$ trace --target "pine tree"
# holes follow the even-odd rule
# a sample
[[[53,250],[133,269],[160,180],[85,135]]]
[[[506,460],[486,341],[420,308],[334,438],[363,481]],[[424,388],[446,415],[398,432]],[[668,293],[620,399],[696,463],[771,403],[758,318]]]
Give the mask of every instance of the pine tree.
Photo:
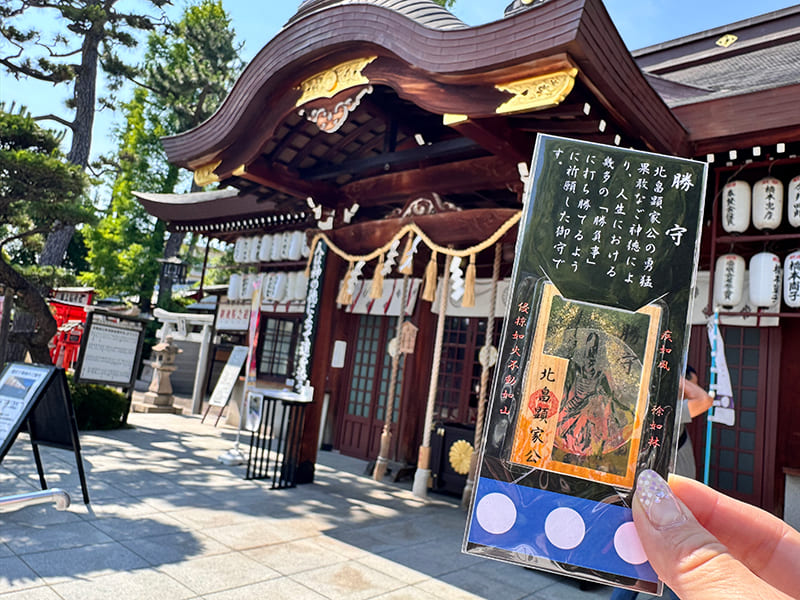
[[[52,268],[45,269],[37,268],[30,259],[40,251],[45,235],[60,226],[71,226],[93,220],[93,209],[85,194],[89,181],[80,167],[69,162],[58,150],[60,139],[54,132],[40,128],[29,114],[10,114],[0,108],[0,285],[16,294],[16,306],[32,316],[32,330],[12,332],[9,341],[20,345],[29,351],[35,362],[50,363],[48,345],[56,330],[55,322],[40,290],[53,286],[58,272]]]
[[[170,2],[166,0],[147,0],[150,7],[156,10],[155,16],[117,10],[118,0],[0,0],[0,34],[12,49],[0,59],[0,64],[17,78],[24,77],[55,84],[66,84],[72,86],[72,97],[67,106],[73,111],[69,119],[54,113],[36,117],[54,121],[68,128],[72,136],[67,160],[81,167],[88,166],[92,140],[92,131],[97,104],[113,106],[113,97],[97,99],[96,92],[99,69],[110,77],[112,93],[123,80],[136,72],[119,57],[118,50],[136,47],[136,32],[153,30],[164,18],[159,9]],[[61,265],[74,228],[66,223],[51,234],[39,257],[41,265]],[[60,29],[46,34],[43,24],[51,22],[54,14],[60,17],[54,21]]]

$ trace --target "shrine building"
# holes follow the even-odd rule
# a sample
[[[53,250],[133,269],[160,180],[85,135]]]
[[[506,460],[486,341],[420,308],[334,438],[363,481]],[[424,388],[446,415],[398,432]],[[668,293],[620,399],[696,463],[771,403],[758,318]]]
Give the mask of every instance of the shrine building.
[[[143,205],[173,232],[190,232],[235,245],[230,284],[216,303],[215,347],[206,370],[212,380],[234,344],[246,344],[252,286],[260,281],[261,315],[257,346],[258,386],[281,387],[306,375],[314,397],[305,415],[297,481],[312,482],[317,452],[329,449],[383,465],[388,476],[401,477],[421,465],[431,470],[431,491],[460,494],[465,485],[478,417],[482,418],[493,353],[502,330],[520,212],[534,144],[541,133],[699,160],[708,163],[708,183],[688,361],[709,385],[708,317],[717,307],[734,394],[735,426],[713,425],[709,483],[719,490],[783,516],[791,490],[800,495],[800,289],[787,278],[776,292],[751,260],[764,251],[777,256],[786,277],[800,277],[800,258],[789,260],[800,240],[800,5],[635,51],[626,48],[601,0],[515,0],[492,22],[472,27],[429,0],[304,0],[291,20],[252,59],[214,116],[196,128],[162,140],[170,162],[192,171],[203,192],[178,195],[136,193]],[[772,210],[735,227],[732,184],[747,185],[748,212],[771,193]],[[705,418],[696,418],[690,427],[699,473],[704,469]],[[766,304],[750,298],[748,280],[773,294]],[[313,304],[313,331],[304,326],[308,304]],[[731,267],[715,272],[722,256],[732,254]]]

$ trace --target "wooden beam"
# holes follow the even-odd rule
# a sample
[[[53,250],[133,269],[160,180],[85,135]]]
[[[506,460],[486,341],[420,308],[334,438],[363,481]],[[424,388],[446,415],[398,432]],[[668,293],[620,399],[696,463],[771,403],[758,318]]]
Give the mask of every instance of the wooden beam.
[[[523,145],[518,132],[510,128],[505,118],[475,120],[469,119],[452,124],[449,126],[465,137],[474,141],[493,154],[504,159],[514,163],[530,161],[530,149],[520,150]]]
[[[345,185],[341,190],[347,203],[358,202],[364,205],[374,205],[405,200],[418,195],[433,192],[444,194],[508,188],[522,188],[515,161],[506,160],[493,156],[489,156],[442,165],[367,178]]]
[[[306,181],[282,165],[276,163],[268,164],[264,159],[259,159],[247,165],[243,165],[233,171],[232,175],[264,186],[282,193],[299,198],[313,197],[317,203],[325,206],[332,207],[336,205],[340,195],[338,189],[325,183],[315,183]]]
[[[476,151],[482,151],[480,145],[469,139],[459,137],[428,145],[380,155],[346,161],[338,164],[328,166],[303,169],[299,172],[301,178],[307,181],[315,181],[331,179],[335,179],[343,175],[348,175],[356,177],[367,175],[382,171],[386,172],[417,168],[423,163],[438,160],[456,160],[474,156]]]

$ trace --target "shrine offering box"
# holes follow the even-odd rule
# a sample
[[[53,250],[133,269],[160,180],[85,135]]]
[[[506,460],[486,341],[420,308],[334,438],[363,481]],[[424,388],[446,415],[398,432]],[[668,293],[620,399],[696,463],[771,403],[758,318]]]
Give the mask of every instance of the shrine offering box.
[[[695,278],[707,171],[705,163],[540,134],[535,147],[517,243],[510,296],[489,403],[478,470],[463,546],[468,553],[650,593],[661,593],[661,583],[644,555],[633,525],[630,504],[638,472],[651,468],[666,477],[674,460],[679,429],[680,379],[686,367],[691,289]]]

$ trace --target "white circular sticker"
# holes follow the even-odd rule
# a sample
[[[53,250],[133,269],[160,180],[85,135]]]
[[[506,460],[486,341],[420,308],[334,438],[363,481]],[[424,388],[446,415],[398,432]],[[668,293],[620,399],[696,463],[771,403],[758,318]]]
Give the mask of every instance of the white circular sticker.
[[[499,493],[490,493],[483,497],[479,502],[476,509],[476,516],[478,523],[483,529],[489,533],[497,535],[505,533],[511,529],[516,521],[517,515],[517,510],[512,500],[506,495]]]
[[[550,512],[545,521],[545,533],[548,540],[555,546],[561,549],[567,550],[575,548],[583,541],[585,534],[585,525],[584,521],[578,512],[572,509],[565,507],[559,507]]]
[[[614,537],[614,547],[616,552],[623,561],[633,565],[638,565],[648,561],[635,528],[634,523],[631,521],[623,524],[616,531]]]

